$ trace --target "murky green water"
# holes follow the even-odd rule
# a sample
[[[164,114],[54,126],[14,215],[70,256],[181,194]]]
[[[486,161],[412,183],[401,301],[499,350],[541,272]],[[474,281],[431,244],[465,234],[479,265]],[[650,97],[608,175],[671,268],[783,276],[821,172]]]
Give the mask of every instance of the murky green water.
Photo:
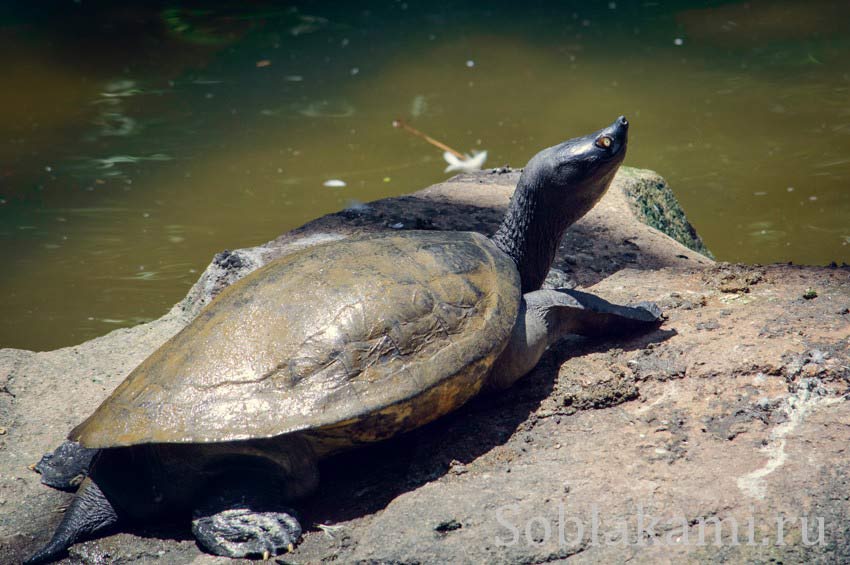
[[[386,2],[367,11],[327,1],[284,6],[256,3],[250,10],[174,3],[56,2],[41,8],[19,8],[0,13],[0,62],[4,71],[0,102],[0,295],[0,346],[47,349],[79,342],[115,328],[158,317],[182,297],[217,250],[256,245],[320,215],[359,201],[410,192],[445,178],[440,152],[390,126],[396,116],[461,150],[488,149],[488,166],[521,165],[539,148],[600,127],[622,113],[632,122],[628,165],[654,168],[666,176],[698,231],[719,260],[754,262],[790,261],[815,264],[850,261],[850,30],[847,2],[755,2],[528,2],[459,2],[443,8],[432,2]],[[344,180],[346,187],[324,187],[328,179]]]

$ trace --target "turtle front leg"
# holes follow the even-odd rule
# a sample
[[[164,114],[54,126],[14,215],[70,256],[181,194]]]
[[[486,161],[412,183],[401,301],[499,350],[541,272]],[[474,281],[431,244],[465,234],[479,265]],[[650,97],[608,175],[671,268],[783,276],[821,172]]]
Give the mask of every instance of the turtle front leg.
[[[540,292],[549,293],[544,296],[534,297],[535,301],[541,304],[555,325],[553,329],[553,342],[568,334],[574,334],[590,337],[614,337],[634,334],[656,329],[663,323],[664,319],[662,312],[656,304],[649,302],[642,302],[629,306],[613,304],[592,294],[571,289],[554,289]]]
[[[521,302],[516,323],[508,344],[496,362],[488,382],[488,388],[500,390],[508,387],[534,368],[548,347],[566,335],[573,334],[591,337],[613,337],[657,329],[664,320],[661,311],[656,304],[645,302],[630,306],[623,306],[610,303],[589,293],[568,289],[544,289],[525,294]]]

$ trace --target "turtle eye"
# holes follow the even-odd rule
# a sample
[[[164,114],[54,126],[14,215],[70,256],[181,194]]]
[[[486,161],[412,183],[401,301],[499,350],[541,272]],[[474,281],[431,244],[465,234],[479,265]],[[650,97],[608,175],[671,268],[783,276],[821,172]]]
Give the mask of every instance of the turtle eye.
[[[603,135],[598,138],[595,143],[597,147],[605,149],[610,148],[612,144],[612,138],[606,135]]]

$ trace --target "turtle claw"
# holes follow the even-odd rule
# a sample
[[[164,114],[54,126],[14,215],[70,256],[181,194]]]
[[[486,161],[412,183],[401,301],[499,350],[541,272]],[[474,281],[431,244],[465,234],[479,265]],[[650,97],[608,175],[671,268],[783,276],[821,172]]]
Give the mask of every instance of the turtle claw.
[[[266,560],[273,556],[284,554],[293,550],[301,535],[302,529],[299,523],[292,515],[285,512],[258,512],[245,508],[230,508],[214,514],[196,515],[192,522],[192,531],[202,549],[213,554],[233,558],[262,558]]]

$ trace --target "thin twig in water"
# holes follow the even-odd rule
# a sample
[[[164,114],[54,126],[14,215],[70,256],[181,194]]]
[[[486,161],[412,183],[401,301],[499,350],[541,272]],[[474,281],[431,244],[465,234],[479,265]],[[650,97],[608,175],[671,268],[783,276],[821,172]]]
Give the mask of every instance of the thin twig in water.
[[[416,129],[400,119],[395,119],[393,122],[393,126],[397,128],[403,129],[414,135],[423,139],[427,142],[444,151],[451,153],[459,159],[463,161],[467,160],[467,156],[448,146],[443,143],[436,140]]]

